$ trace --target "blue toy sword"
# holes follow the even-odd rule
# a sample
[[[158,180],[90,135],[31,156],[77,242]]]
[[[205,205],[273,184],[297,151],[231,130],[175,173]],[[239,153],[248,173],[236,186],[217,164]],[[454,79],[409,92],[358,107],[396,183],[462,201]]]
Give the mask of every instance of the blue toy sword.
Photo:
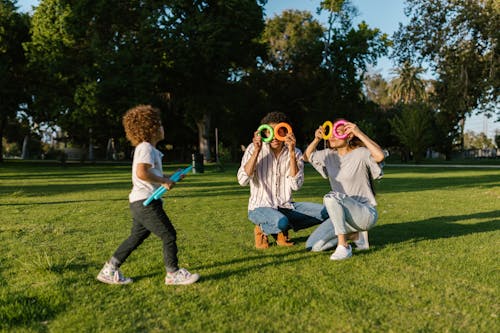
[[[163,186],[159,186],[156,190],[148,199],[143,202],[143,205],[146,206],[150,204],[153,200],[157,200],[161,198],[161,196],[168,190]],[[173,174],[169,179],[174,182],[177,182],[182,179],[182,175],[186,175],[188,173],[192,170],[192,166],[189,166],[184,169],[178,171]]]

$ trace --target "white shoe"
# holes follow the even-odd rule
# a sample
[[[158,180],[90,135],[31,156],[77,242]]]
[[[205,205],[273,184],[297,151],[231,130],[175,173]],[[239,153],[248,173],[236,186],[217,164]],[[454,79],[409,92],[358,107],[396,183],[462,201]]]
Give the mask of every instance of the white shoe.
[[[334,253],[331,255],[330,260],[342,260],[350,258],[352,255],[352,249],[350,245],[349,244],[347,248],[341,245],[338,245]]]
[[[134,281],[130,278],[124,277],[120,269],[113,265],[109,263],[105,263],[104,266],[99,273],[96,279],[104,283],[111,284],[118,284],[120,285],[132,283]]]
[[[194,283],[199,279],[199,275],[190,273],[190,272],[183,268],[180,269],[173,273],[167,273],[167,275],[165,279],[165,284],[168,285],[186,285]]]
[[[356,249],[359,250],[367,250],[369,249],[368,232],[366,231],[360,231],[362,232],[358,232],[358,240],[353,241],[356,246]]]

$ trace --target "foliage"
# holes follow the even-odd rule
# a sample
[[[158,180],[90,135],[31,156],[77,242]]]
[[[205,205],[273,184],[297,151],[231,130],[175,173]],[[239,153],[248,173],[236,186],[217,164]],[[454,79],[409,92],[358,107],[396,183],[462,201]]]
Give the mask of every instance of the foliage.
[[[38,74],[39,80],[33,84],[34,101],[32,106],[33,112],[40,120],[55,122],[72,137],[73,141],[80,143],[88,141],[88,129],[92,127],[94,137],[105,143],[109,137],[122,135],[121,116],[126,109],[141,102],[149,102],[158,91],[155,89],[160,72],[168,64],[168,60],[162,57],[161,45],[157,32],[158,11],[156,2],[131,1],[127,2],[92,1],[44,0],[37,7],[33,17],[32,42],[25,44],[32,69]]]
[[[101,284],[95,278],[102,265],[129,232],[130,218],[127,196],[130,189],[130,165],[59,166],[46,163],[37,165],[9,161],[0,166],[1,184],[0,191],[0,239],[2,246],[0,289],[0,330],[11,332],[98,332],[107,331],[132,332],[251,332],[260,331],[299,332],[338,331],[361,332],[477,332],[499,331],[497,294],[499,295],[498,248],[492,245],[499,239],[498,202],[500,177],[498,170],[474,168],[401,168],[386,166],[384,178],[377,186],[379,221],[369,233],[371,249],[344,262],[336,263],[329,260],[331,252],[313,253],[304,250],[305,241],[314,228],[289,233],[296,246],[289,248],[272,246],[264,252],[253,248],[253,227],[247,218],[248,188],[240,187],[235,180],[236,165],[227,165],[225,173],[215,172],[215,166],[207,167],[204,174],[190,174],[164,197],[166,210],[177,230],[180,264],[201,275],[201,280],[195,286],[163,286],[164,270],[159,239],[152,235],[133,253],[122,267],[123,272],[135,280],[133,284],[121,287]],[[298,201],[320,202],[330,185],[307,165],[304,186],[295,196]],[[180,165],[167,165],[164,170],[169,173]]]
[[[389,120],[394,135],[398,138],[402,145],[408,149],[413,155],[415,162],[420,162],[424,157],[425,152],[429,145],[432,143],[433,137],[431,133],[432,115],[431,111],[426,105],[411,104],[403,106],[401,114],[397,116],[393,119]]]
[[[30,22],[28,14],[20,14],[16,12],[17,8],[14,1],[6,0],[1,0],[0,3],[0,103],[0,142],[3,137],[3,132],[8,122],[14,120],[21,104],[27,103],[29,99],[24,84],[26,77],[26,61],[22,47],[22,43],[29,40],[29,26]],[[3,161],[3,156],[2,147],[0,147],[0,162]]]
[[[495,146],[492,139],[488,138],[485,133],[481,133],[483,132],[477,134],[473,131],[467,131],[464,135],[464,148],[467,149],[477,149],[494,148]]]
[[[231,105],[227,98],[233,90],[233,86],[249,69],[254,68],[257,56],[261,54],[262,48],[258,39],[264,27],[262,7],[264,1],[248,0],[240,0],[194,1],[178,0],[169,2],[163,9],[164,13],[161,20],[163,39],[168,41],[168,57],[173,60],[172,67],[164,73],[167,79],[163,87],[163,91],[172,93],[174,111],[184,115],[184,122],[193,130],[198,132],[198,149],[207,159],[211,160],[211,144],[210,139],[213,129],[212,122],[215,115],[222,110],[226,112],[237,112],[230,109]]]
[[[427,98],[425,87],[425,83],[420,75],[426,71],[421,67],[415,67],[411,65],[409,61],[405,61],[402,66],[394,70],[396,77],[391,80],[389,87],[389,93],[394,104],[403,103],[407,104],[412,103],[423,103]]]
[[[389,93],[389,83],[385,80],[381,74],[376,73],[374,74],[366,74],[363,82],[367,99],[375,103],[383,108],[388,108],[392,103]]]
[[[264,66],[277,71],[313,71],[320,66],[322,59],[321,55],[323,47],[323,43],[321,39],[323,35],[323,28],[319,22],[312,17],[311,13],[307,11],[285,10],[279,15],[267,20],[266,24],[262,37],[264,41],[268,46],[268,55],[267,60]]]
[[[456,124],[462,121],[474,111],[489,113],[498,112],[500,81],[499,67],[500,63],[500,54],[498,50],[498,43],[500,35],[500,8],[496,0],[482,0],[478,1],[460,0],[431,1],[423,0],[408,0],[406,12],[410,19],[410,24],[401,27],[395,36],[396,47],[395,54],[401,62],[414,59],[427,62],[432,68],[437,77],[436,97],[439,104],[440,112],[448,113],[447,120]]]

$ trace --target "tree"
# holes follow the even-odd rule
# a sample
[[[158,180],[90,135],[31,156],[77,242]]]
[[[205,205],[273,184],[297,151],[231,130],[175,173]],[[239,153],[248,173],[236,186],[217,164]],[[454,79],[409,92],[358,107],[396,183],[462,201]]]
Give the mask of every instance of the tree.
[[[33,18],[32,41],[25,45],[35,79],[32,83],[33,101],[30,106],[32,116],[39,121],[46,121],[57,124],[70,134],[73,140],[78,143],[87,143],[90,128],[95,138],[102,143],[107,142],[108,138],[122,134],[121,117],[125,110],[137,103],[151,102],[158,93],[158,81],[162,70],[170,62],[164,55],[164,46],[158,37],[159,5],[156,1],[135,1],[121,2],[97,1],[42,0],[36,10]]]
[[[500,117],[499,101],[500,79],[499,69],[500,63],[500,55],[498,51],[500,35],[500,7],[497,0],[408,0],[406,12],[410,19],[410,23],[405,26],[401,25],[395,36],[396,47],[394,55],[402,62],[412,59],[429,64],[436,76],[436,96],[439,106],[440,112],[450,114],[442,118],[456,123],[460,128],[455,135],[463,134],[464,119],[474,111],[490,114],[494,112]],[[448,129],[455,125],[447,125]]]
[[[321,39],[323,35],[323,28],[317,20],[314,20],[310,12],[294,10],[285,10],[282,14],[271,19],[267,20],[265,28],[262,37],[264,41],[268,46],[268,52],[267,61],[264,66],[270,66],[273,70],[280,71],[300,71],[311,70],[320,66],[322,59],[321,53],[323,48],[323,43]]]
[[[369,100],[377,104],[384,109],[389,107],[392,103],[389,93],[389,83],[383,78],[381,74],[376,73],[371,75],[369,74],[365,75],[364,84],[366,96]]]
[[[477,149],[494,148],[495,146],[492,139],[488,138],[485,133],[482,132],[477,134],[473,131],[466,131],[464,137],[464,148],[467,149]]]
[[[334,112],[337,117],[348,117],[354,120],[364,118],[363,112],[362,88],[363,82],[368,65],[376,65],[378,57],[386,54],[391,43],[387,35],[382,33],[378,28],[371,28],[363,21],[354,28],[352,18],[357,15],[357,10],[349,0],[326,0],[321,2],[319,12],[327,11],[329,17],[325,33],[325,42],[322,66],[326,72],[323,85],[324,89],[323,97],[329,105],[330,113]]]
[[[22,43],[29,41],[29,16],[26,14],[21,14],[17,13],[16,1],[0,0],[0,142],[4,135],[4,130],[9,120],[13,120],[23,104],[28,101],[28,96],[25,85],[26,71],[26,61],[23,50]],[[3,161],[3,145],[0,149],[0,162]]]
[[[401,143],[409,152],[413,153],[414,160],[418,163],[423,159],[425,151],[431,143],[433,138],[431,133],[431,125],[432,121],[431,110],[424,104],[411,104],[409,105],[404,105],[401,114],[390,120],[389,120],[394,135],[399,139]]]
[[[420,75],[426,71],[421,67],[413,67],[408,60],[400,68],[396,68],[394,72],[397,76],[390,81],[389,89],[389,93],[393,102],[396,104],[401,102],[405,104],[423,102],[426,98],[425,82]]]
[[[175,0],[165,6],[161,22],[163,27],[164,39],[168,40],[167,55],[173,62],[172,67],[164,73],[167,79],[163,87],[165,92],[172,92],[174,108],[184,115],[185,123],[195,125],[198,133],[199,151],[207,160],[211,159],[211,151],[210,138],[212,134],[212,122],[215,114],[227,108],[227,97],[241,78],[248,74],[249,68],[255,67],[256,59],[262,49],[257,39],[264,27],[262,8],[265,1],[257,0],[231,0],[199,1]]]

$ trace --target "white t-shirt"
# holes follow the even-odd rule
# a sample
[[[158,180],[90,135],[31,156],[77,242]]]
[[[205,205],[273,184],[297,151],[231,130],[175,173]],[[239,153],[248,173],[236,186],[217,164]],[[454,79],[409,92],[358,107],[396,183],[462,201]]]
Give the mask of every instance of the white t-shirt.
[[[142,180],[137,177],[137,166],[139,163],[143,163],[152,165],[151,171],[158,176],[163,176],[162,167],[162,160],[163,154],[148,142],[143,142],[136,146],[134,153],[132,169],[132,179],[133,187],[129,195],[129,201],[133,202],[146,199],[161,185],[148,182]]]
[[[373,206],[377,205],[375,198],[370,185],[370,174],[373,179],[378,179],[383,176],[383,172],[379,164],[375,162],[369,151],[366,147],[358,147],[344,156],[340,156],[335,149],[326,149],[313,152],[310,157],[310,163],[324,178],[328,178],[331,186],[332,191],[334,191],[346,194],[359,202]]]

